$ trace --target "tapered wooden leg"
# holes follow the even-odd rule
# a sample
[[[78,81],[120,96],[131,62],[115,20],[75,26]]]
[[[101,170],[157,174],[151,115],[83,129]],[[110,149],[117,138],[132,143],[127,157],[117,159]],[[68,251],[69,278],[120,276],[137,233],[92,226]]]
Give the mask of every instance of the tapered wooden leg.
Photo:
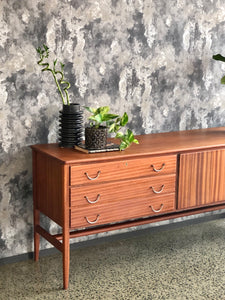
[[[40,225],[40,214],[39,210],[35,209],[34,210],[34,260],[37,261],[38,261],[39,257],[39,252],[40,240],[40,236],[36,231],[36,226],[39,225]]]
[[[63,184],[64,188],[62,191],[62,195],[63,203],[62,201],[63,209],[63,229],[62,227],[63,238],[62,243],[63,241],[63,289],[67,289],[69,285],[69,274],[70,254],[70,246],[69,241],[70,237],[69,230],[69,188],[68,190],[69,182],[69,167],[67,166],[62,166],[62,172]]]
[[[32,160],[33,178],[33,219],[34,225],[33,223],[34,229],[34,260],[37,261],[38,261],[39,257],[39,250],[40,240],[40,236],[36,231],[37,224],[38,225],[40,225],[40,211],[36,208],[37,206],[37,184],[36,169],[37,159],[37,155],[35,151],[33,151],[32,154]]]
[[[64,228],[63,231],[63,288],[66,289],[68,288],[69,282],[69,273],[70,257],[70,253],[69,236],[69,232],[68,228]]]

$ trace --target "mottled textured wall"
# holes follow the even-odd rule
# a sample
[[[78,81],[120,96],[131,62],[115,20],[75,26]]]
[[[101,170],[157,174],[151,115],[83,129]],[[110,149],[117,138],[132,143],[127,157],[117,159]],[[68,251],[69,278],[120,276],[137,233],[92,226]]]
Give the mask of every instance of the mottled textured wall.
[[[44,43],[66,64],[66,76],[72,84],[70,94],[74,101],[91,106],[106,105],[112,106],[115,113],[122,113],[126,110],[130,117],[130,126],[136,134],[218,126],[225,125],[225,88],[220,85],[220,79],[225,71],[225,67],[219,62],[212,61],[211,55],[225,50],[225,0],[112,0],[33,0],[1,0],[0,5],[0,123],[0,258],[32,251],[32,196],[31,173],[31,152],[28,146],[35,143],[55,142],[57,138],[57,118],[61,103],[50,74],[42,73],[36,64],[37,58],[35,48]],[[46,227],[55,227],[46,221]],[[42,248],[46,246],[46,242],[42,242]]]

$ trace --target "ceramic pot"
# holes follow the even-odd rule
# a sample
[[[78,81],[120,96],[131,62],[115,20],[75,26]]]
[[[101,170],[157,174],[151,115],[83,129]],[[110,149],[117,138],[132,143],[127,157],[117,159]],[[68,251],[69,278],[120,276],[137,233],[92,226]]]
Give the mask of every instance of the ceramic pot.
[[[76,103],[72,103],[69,105],[63,105],[63,109],[59,113],[59,146],[62,147],[71,148],[75,145],[79,145],[83,139],[83,111],[80,110],[80,105]]]
[[[101,126],[99,128],[91,127],[86,127],[85,130],[85,145],[87,149],[105,149],[107,144],[107,127]]]

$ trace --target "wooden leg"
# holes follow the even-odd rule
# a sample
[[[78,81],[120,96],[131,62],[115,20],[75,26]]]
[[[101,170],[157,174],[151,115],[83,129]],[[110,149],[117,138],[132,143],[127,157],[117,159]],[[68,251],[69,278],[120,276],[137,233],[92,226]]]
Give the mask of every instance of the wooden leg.
[[[36,231],[37,224],[38,225],[40,225],[40,211],[36,208],[37,206],[37,165],[36,167],[37,161],[37,153],[34,151],[32,151],[32,160],[33,166],[32,164],[33,174],[33,213],[34,239],[34,260],[37,261],[38,261],[39,257],[39,250],[40,240],[40,236]]]
[[[69,167],[68,165],[66,166],[62,166],[62,180],[63,178],[62,186],[63,184],[64,188],[62,191],[62,195],[63,203],[62,201],[63,211],[63,224],[62,228],[63,238],[62,242],[63,244],[63,289],[67,289],[69,285],[69,275],[70,255],[70,246],[69,242],[70,238],[69,223],[69,187],[68,189],[69,183]]]
[[[38,261],[39,257],[39,252],[40,240],[40,236],[36,231],[36,226],[39,225],[40,225],[40,214],[39,210],[35,209],[34,210],[34,260],[37,261]]]
[[[63,231],[63,288],[66,289],[68,288],[69,284],[69,273],[70,257],[70,253],[69,236],[69,230],[68,228],[64,228]]]

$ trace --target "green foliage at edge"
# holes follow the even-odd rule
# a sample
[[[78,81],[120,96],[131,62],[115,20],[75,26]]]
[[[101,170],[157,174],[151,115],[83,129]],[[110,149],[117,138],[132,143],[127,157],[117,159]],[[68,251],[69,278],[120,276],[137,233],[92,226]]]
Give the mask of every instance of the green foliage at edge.
[[[216,54],[215,56],[214,54],[212,58],[215,60],[225,62],[225,57],[220,54]],[[221,80],[221,84],[225,84],[225,76],[223,76]]]

